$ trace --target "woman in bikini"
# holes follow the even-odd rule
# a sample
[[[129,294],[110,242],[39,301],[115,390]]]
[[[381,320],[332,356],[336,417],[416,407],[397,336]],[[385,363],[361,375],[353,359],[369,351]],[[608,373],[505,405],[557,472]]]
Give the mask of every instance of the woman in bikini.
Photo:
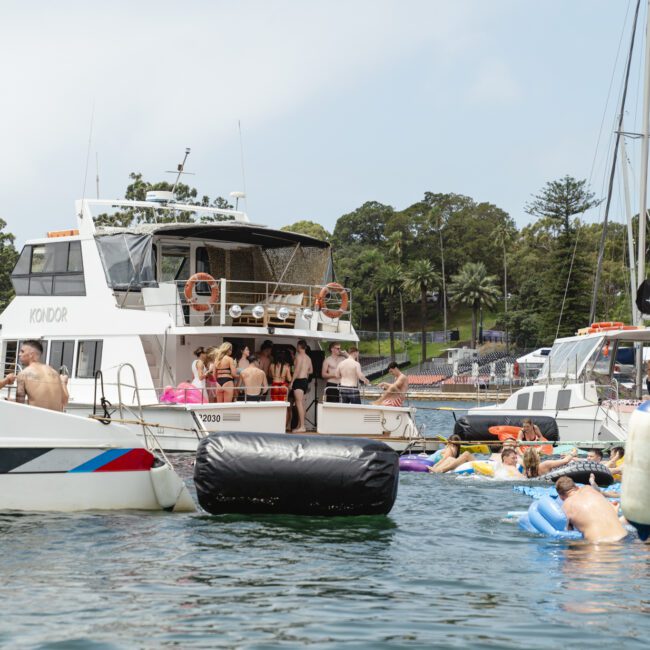
[[[291,369],[290,363],[287,351],[279,348],[274,354],[273,361],[269,367],[269,377],[271,380],[271,388],[270,393],[272,401],[288,401],[288,387],[292,380]]]
[[[475,460],[475,457],[470,453],[466,451],[461,454],[461,447],[462,439],[457,434],[453,434],[447,439],[447,443],[439,460],[435,465],[429,467],[428,470],[431,473],[445,473],[453,470],[465,463]]]
[[[232,402],[234,394],[234,379],[236,375],[236,367],[232,356],[232,345],[227,341],[213,351],[211,358],[211,372],[216,378],[216,382],[218,385],[216,392],[216,403]]]

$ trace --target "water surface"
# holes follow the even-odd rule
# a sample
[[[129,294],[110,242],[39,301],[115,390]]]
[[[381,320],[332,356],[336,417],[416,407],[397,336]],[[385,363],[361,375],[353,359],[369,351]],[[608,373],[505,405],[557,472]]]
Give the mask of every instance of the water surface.
[[[525,509],[531,501],[505,484],[446,476],[402,474],[397,502],[389,517],[323,518],[181,515],[135,513],[60,515],[0,515],[2,558],[0,645],[19,648],[290,647],[428,647],[553,648],[564,646],[646,647],[650,629],[650,552],[641,542],[598,546],[549,540],[526,534],[504,519],[508,511]],[[420,411],[432,432],[449,432],[453,420],[448,412]],[[180,462],[185,476],[192,475],[188,460]]]

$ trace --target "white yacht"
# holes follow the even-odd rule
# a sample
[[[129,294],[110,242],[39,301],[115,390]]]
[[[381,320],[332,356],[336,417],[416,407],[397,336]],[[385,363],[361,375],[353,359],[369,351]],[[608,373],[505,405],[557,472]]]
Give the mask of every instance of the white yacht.
[[[533,383],[515,392],[502,404],[470,409],[465,417],[459,418],[454,431],[467,439],[490,440],[489,427],[500,425],[520,425],[522,418],[531,418],[549,439],[569,442],[578,441],[621,441],[627,438],[627,427],[631,413],[639,405],[644,386],[638,386],[635,346],[650,346],[650,329],[613,324],[606,327],[589,327],[581,334],[556,340],[539,374]],[[645,382],[645,370],[642,375]]]
[[[334,281],[330,244],[301,234],[272,229],[250,222],[245,212],[175,203],[171,193],[155,192],[144,201],[83,199],[75,204],[76,226],[70,230],[50,232],[45,237],[26,242],[11,276],[16,295],[0,317],[0,351],[6,373],[15,369],[20,340],[39,338],[45,346],[44,361],[56,368],[64,367],[69,375],[70,411],[81,415],[97,410],[102,399],[115,420],[130,423],[139,431],[139,407],[166,451],[194,451],[199,437],[214,431],[285,432],[287,401],[212,403],[160,403],[164,388],[192,380],[193,351],[200,346],[216,346],[225,341],[257,351],[267,338],[277,345],[294,345],[302,338],[312,347],[316,367],[328,341],[354,342],[359,340],[351,323],[352,295]],[[420,435],[414,425],[413,408],[323,403],[324,381],[312,381],[306,399],[308,428],[317,433],[388,438],[396,447],[405,446]],[[123,369],[125,363],[132,364],[134,371]]]

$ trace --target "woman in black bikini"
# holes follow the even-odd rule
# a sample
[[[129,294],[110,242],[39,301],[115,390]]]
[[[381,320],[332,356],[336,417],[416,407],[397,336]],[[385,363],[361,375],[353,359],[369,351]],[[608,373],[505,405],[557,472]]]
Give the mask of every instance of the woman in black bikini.
[[[218,386],[216,393],[216,403],[232,402],[234,395],[234,379],[236,376],[236,367],[232,356],[232,345],[226,342],[214,350],[211,359],[211,372],[215,375]]]

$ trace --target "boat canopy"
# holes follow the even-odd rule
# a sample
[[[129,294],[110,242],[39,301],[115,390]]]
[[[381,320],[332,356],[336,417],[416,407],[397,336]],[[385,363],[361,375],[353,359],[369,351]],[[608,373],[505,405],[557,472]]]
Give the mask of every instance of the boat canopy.
[[[603,341],[603,336],[575,337],[567,339],[560,339],[555,342],[538,376],[536,381],[558,378],[578,379],[595,350],[599,348]]]

